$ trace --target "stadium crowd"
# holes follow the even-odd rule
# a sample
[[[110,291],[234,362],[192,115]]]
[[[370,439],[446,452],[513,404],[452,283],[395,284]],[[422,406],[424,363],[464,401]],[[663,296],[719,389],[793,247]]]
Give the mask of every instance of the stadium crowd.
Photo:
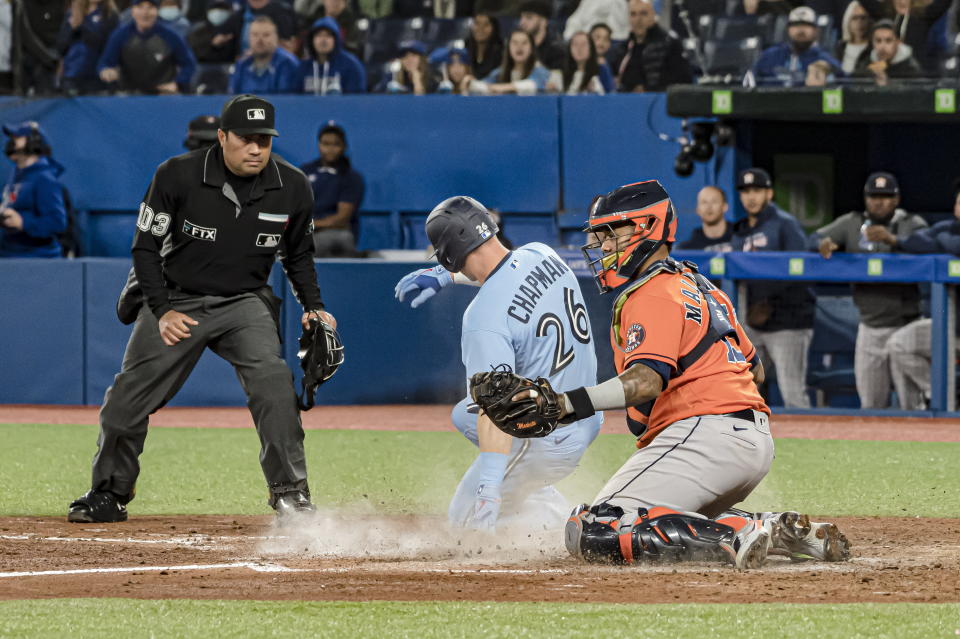
[[[822,86],[840,83],[888,84],[957,76],[956,37],[960,15],[953,0],[761,0],[0,0],[0,91],[31,95],[109,93],[299,93],[329,95],[348,93],[564,94],[663,91],[670,85],[697,82],[776,86]]]

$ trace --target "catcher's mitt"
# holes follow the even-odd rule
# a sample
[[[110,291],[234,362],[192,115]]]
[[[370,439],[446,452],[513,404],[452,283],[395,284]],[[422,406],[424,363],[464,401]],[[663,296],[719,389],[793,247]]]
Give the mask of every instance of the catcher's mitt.
[[[518,376],[505,367],[472,375],[470,383],[470,393],[473,400],[500,430],[514,437],[522,438],[545,437],[557,428],[562,410],[560,394],[554,391],[547,380],[543,378],[532,380]]]
[[[343,346],[336,329],[324,322],[312,318],[309,322],[310,328],[304,331],[299,341],[299,349],[297,355],[304,373],[302,384],[302,391],[298,399],[299,406],[304,412],[314,406],[316,392],[319,386],[333,376],[344,360]]]

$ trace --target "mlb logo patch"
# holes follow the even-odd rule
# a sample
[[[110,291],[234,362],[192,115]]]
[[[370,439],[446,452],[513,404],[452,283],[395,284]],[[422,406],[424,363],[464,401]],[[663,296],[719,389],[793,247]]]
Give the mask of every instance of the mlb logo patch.
[[[627,329],[626,339],[626,343],[624,347],[624,352],[628,353],[639,347],[645,339],[645,331],[642,325],[638,324],[633,324]]]
[[[275,247],[279,244],[281,236],[280,234],[271,234],[261,233],[257,236],[256,243],[256,247],[267,248],[271,248]]]
[[[515,259],[513,260],[512,260],[509,267],[515,270],[519,268],[519,260]]]
[[[260,108],[253,109],[247,109],[247,120],[266,120],[265,110]]]
[[[487,224],[484,222],[476,226],[476,229],[481,240],[485,240],[492,236],[492,233]]]

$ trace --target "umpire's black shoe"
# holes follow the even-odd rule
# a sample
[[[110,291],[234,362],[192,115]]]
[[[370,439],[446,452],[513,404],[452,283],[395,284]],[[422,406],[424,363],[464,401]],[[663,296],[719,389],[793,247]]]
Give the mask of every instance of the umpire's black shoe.
[[[89,490],[85,495],[70,503],[67,521],[75,523],[105,523],[126,521],[128,517],[126,506],[120,503],[117,496],[113,492]]]
[[[293,515],[308,515],[316,512],[315,506],[311,503],[310,499],[304,491],[292,491],[283,494],[277,497],[274,505],[278,518],[283,519]]]

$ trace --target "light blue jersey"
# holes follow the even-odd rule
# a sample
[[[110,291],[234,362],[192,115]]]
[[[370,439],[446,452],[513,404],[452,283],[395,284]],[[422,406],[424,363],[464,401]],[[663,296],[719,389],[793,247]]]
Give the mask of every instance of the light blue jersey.
[[[578,282],[571,270],[550,247],[540,243],[530,243],[512,251],[484,283],[464,314],[462,328],[462,356],[468,382],[473,373],[486,371],[505,363],[518,375],[533,379],[544,376],[559,393],[596,384],[597,366],[591,327]]]
[[[512,251],[490,275],[464,313],[461,344],[468,385],[471,375],[506,364],[517,374],[529,378],[545,377],[558,393],[596,384],[597,366],[592,331],[577,278],[552,249],[542,243],[531,243]],[[602,413],[558,429],[544,438],[514,439],[510,457],[482,452],[463,477],[449,506],[448,517],[452,525],[491,530],[499,525],[517,525],[541,530],[562,526],[570,506],[552,485],[572,473],[589,444],[597,437],[602,421]],[[467,412],[469,396],[454,407],[452,419],[457,429],[477,446],[477,416]]]

